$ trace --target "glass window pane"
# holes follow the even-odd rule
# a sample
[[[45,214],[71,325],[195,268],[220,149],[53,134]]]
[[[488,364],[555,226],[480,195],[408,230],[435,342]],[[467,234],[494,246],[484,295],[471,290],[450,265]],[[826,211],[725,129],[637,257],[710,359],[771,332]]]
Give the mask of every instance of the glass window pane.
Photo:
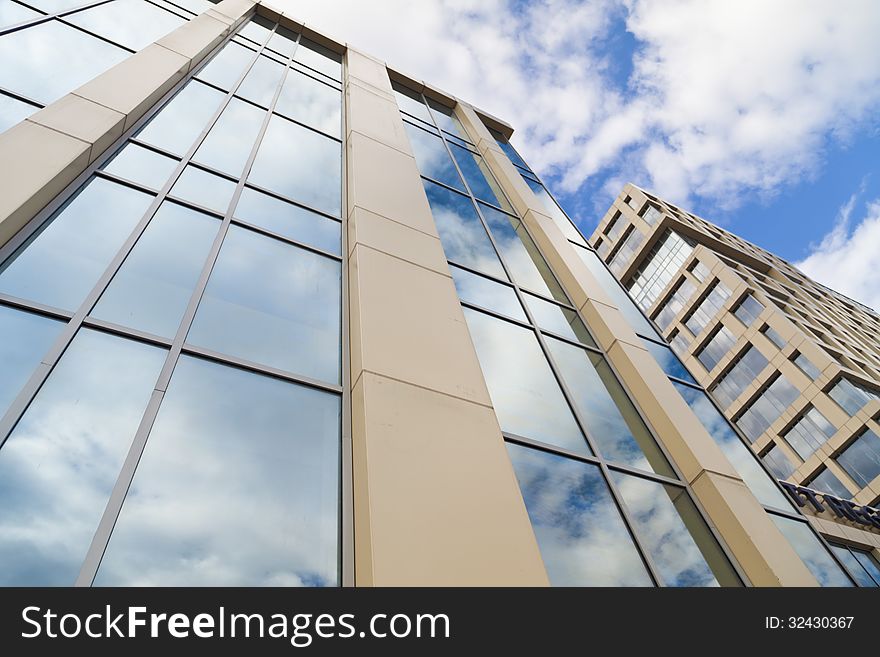
[[[477,198],[512,212],[512,208],[501,191],[499,186],[483,161],[481,156],[463,148],[455,143],[450,143],[450,148],[473,195]]]
[[[169,3],[188,10],[196,14],[199,14],[212,8],[213,3],[206,0],[165,0]]]
[[[404,124],[419,170],[422,175],[438,181],[464,192],[465,188],[450,156],[440,137],[436,136],[405,121]]]
[[[267,111],[233,97],[222,113],[195,154],[193,160],[239,178],[252,150]]]
[[[278,234],[338,255],[341,253],[341,223],[295,205],[249,188],[244,187],[235,211],[235,217]]]
[[[652,582],[624,524],[597,466],[509,443],[507,447],[551,583],[555,586],[651,586]]]
[[[470,198],[424,180],[423,182],[426,193],[446,257],[450,260],[498,278],[508,279],[492,244]]]
[[[499,423],[503,431],[562,447],[580,454],[589,454],[590,450],[573,416],[533,332],[516,325],[470,309],[465,308],[464,312]]]
[[[303,37],[300,41],[300,46],[297,48],[293,60],[309,67],[326,75],[337,81],[341,81],[341,56]]]
[[[183,18],[142,0],[116,0],[65,16],[65,20],[77,25],[130,49],[137,51],[144,48],[186,22]]]
[[[43,14],[26,7],[15,2],[13,2],[7,1],[0,3],[0,29],[14,25],[43,16]]]
[[[779,479],[786,479],[795,471],[795,466],[783,452],[778,447],[774,446],[764,454],[761,458],[773,474]]]
[[[170,195],[183,199],[225,215],[237,184],[229,180],[190,165],[186,167],[170,191]]]
[[[393,82],[392,85],[399,108],[406,113],[422,120],[433,126],[434,122],[426,106],[422,101],[420,95]]]
[[[842,499],[848,500],[852,498],[852,495],[843,483],[827,468],[823,467],[816,476],[813,477],[807,484],[809,488],[822,492],[827,492]]]
[[[572,310],[560,306],[528,293],[524,293],[525,302],[539,328],[591,346],[596,346],[577,314]]]
[[[445,106],[431,99],[427,99],[428,104],[431,109],[436,124],[443,130],[453,135],[469,141],[465,132],[461,125],[455,117],[452,109]]]
[[[519,220],[514,217],[480,203],[479,207],[501,254],[515,282],[522,287],[567,303],[568,299],[556,281],[536,247]]]
[[[56,13],[88,4],[89,0],[26,0],[30,5],[51,14]]]
[[[93,317],[169,338],[174,338],[220,224],[218,219],[170,202],[164,202],[157,212],[92,312]]]
[[[290,70],[286,78],[275,109],[279,113],[337,138],[341,138],[341,92],[296,71]]]
[[[642,340],[643,345],[652,355],[667,375],[695,383],[693,378],[675,354],[668,347],[646,340]]]
[[[806,523],[778,516],[771,514],[771,518],[817,580],[821,586],[846,587],[854,586],[840,566],[834,560],[815,534],[811,531]]]
[[[74,583],[155,384],[166,354],[164,350],[83,328],[77,335],[0,451],[0,584],[8,586],[70,586]]]
[[[160,111],[138,134],[136,138],[178,155],[183,155],[190,147],[197,136],[201,133],[224,99],[223,93],[197,82],[190,82],[173,98]]]
[[[503,139],[497,139],[496,141],[511,161],[514,164],[528,170],[529,167],[510,143]]]
[[[830,543],[830,548],[844,565],[856,581],[857,585],[861,587],[877,587],[878,585],[866,571],[862,566],[859,561],[848,548]]]
[[[324,586],[337,584],[340,397],[335,395],[185,356],[177,365],[99,570],[95,585],[150,586]]]
[[[89,183],[48,220],[37,231],[0,269],[0,292],[68,310],[75,310],[85,298],[144,214],[154,197],[108,180],[93,178]]]
[[[858,438],[835,458],[841,466],[860,487],[868,486],[876,477],[880,476],[880,437],[870,429],[866,429]]]
[[[261,44],[265,43],[275,24],[261,16],[255,15],[251,20],[243,25],[239,31],[239,34]]]
[[[659,337],[651,324],[638,309],[613,276],[608,271],[595,253],[583,248],[575,249],[587,267],[636,332],[649,337]]]
[[[524,322],[528,321],[512,287],[507,286],[454,266],[449,266],[459,296],[462,301],[477,305]]]
[[[37,107],[0,93],[0,133],[22,121],[40,109]]]
[[[4,364],[0,370],[0,418],[5,414],[9,406],[18,394],[57,337],[64,326],[63,322],[0,305],[0,363]]]
[[[133,143],[127,143],[103,169],[108,172],[129,180],[140,183],[157,190],[161,189],[179,163],[179,161]]]
[[[675,476],[663,454],[602,356],[547,336],[546,343],[578,410],[588,432],[605,458],[637,468],[670,476]]]
[[[667,485],[612,471],[611,476],[621,495],[645,550],[649,552],[659,576],[666,586],[687,587],[740,586],[741,581],[684,489]]]
[[[297,44],[298,34],[286,28],[279,26],[269,40],[267,44],[267,47],[282,55],[288,59],[293,53]]]
[[[703,391],[672,381],[674,385],[751,491],[762,504],[781,509],[792,510],[792,505],[767,473],[760,467],[755,456],[737,435],[727,420],[717,409]]]
[[[236,94],[268,108],[273,98],[284,72],[284,66],[264,56],[260,56],[255,63],[237,90]]]
[[[338,262],[237,226],[231,225],[201,301],[188,337],[189,342],[213,350],[329,382],[338,383],[340,375],[340,324],[341,268]]]
[[[222,49],[205,67],[198,72],[197,78],[215,85],[227,91],[232,88],[256,56],[255,52],[235,42],[229,42]]]
[[[566,238],[584,246],[587,244],[583,237],[544,187],[538,182],[524,175],[522,176],[537,197],[549,215],[561,230]]]
[[[880,565],[872,555],[864,551],[853,548],[852,553],[874,582],[874,586],[880,586]]]
[[[340,217],[341,205],[341,144],[278,116],[272,116],[249,177],[250,181],[321,211]]]
[[[131,53],[54,19],[46,22],[0,36],[0,61],[4,62],[0,70],[0,86],[42,103],[49,104],[68,92],[82,85],[127,57]]]

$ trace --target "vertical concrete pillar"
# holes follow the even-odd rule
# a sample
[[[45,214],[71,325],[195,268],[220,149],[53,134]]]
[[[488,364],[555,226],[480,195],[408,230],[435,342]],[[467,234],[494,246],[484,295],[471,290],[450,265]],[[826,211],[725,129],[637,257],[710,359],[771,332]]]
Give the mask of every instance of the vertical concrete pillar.
[[[547,585],[548,581],[448,268],[384,64],[349,48],[345,83],[348,246],[350,309],[355,576],[357,585]]]
[[[713,524],[752,583],[757,586],[816,586],[817,582],[728,461],[602,288],[525,182],[471,107],[459,103],[455,112],[478,147],[490,169],[506,192],[551,266],[617,372],[681,472]]]

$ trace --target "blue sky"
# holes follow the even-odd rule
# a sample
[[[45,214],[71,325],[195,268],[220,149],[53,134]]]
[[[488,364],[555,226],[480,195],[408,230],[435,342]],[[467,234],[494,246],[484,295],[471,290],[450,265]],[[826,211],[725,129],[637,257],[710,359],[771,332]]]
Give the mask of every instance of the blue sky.
[[[625,182],[631,181],[788,259],[825,284],[876,308],[880,307],[880,51],[880,4],[874,0],[850,0],[845,6],[824,0],[477,0],[373,0],[273,0],[296,17],[449,92],[508,121],[517,130],[511,140],[588,235]]]

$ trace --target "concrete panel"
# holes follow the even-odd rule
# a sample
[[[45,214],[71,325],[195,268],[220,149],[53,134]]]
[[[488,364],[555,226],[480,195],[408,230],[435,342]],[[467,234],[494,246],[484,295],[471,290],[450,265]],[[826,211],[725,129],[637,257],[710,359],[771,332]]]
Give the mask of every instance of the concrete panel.
[[[89,156],[89,161],[93,160],[122,135],[125,116],[121,113],[75,95],[70,93],[26,119],[78,139],[92,146]]]
[[[351,254],[358,244],[366,246],[428,269],[445,276],[450,275],[444,252],[439,239],[404,225],[359,208],[355,208],[348,220],[349,248]]]

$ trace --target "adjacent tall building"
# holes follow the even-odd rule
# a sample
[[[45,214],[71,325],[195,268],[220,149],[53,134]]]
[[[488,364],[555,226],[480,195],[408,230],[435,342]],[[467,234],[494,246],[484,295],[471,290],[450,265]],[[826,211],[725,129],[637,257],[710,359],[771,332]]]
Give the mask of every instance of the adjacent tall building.
[[[510,143],[509,124],[255,0],[137,0],[83,1],[9,0],[0,11],[1,101],[0,159],[8,164],[0,183],[0,583],[28,585],[379,585],[846,586],[879,583],[880,519],[860,491],[853,502],[778,483],[707,394],[691,355],[680,361]],[[830,369],[784,326],[774,326],[784,341],[828,377]],[[828,395],[850,405],[862,399],[857,375]],[[627,236],[611,264],[637,252]],[[870,430],[871,404],[852,413]],[[841,418],[816,403],[831,424]]]

